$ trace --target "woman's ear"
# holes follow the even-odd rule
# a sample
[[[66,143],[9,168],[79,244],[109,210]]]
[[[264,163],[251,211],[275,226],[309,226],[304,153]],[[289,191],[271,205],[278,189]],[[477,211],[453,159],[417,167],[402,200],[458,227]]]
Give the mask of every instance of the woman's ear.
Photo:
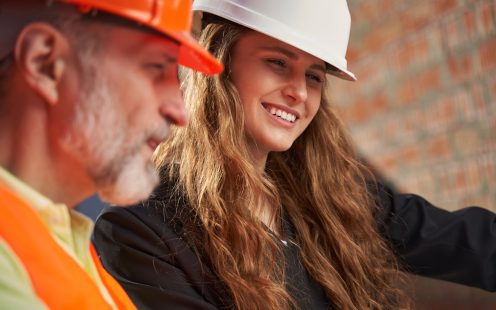
[[[16,63],[22,76],[30,87],[50,105],[55,105],[59,99],[59,94],[58,85],[63,75],[66,65],[66,57],[69,44],[67,39],[62,33],[52,26],[46,23],[40,22],[36,23],[32,23],[23,28],[23,29],[17,38],[14,51]]]

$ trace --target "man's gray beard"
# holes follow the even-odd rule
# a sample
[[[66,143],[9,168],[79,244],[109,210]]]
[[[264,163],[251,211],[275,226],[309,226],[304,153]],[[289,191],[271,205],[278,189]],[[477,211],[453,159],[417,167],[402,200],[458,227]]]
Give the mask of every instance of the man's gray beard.
[[[81,92],[79,98],[75,103],[75,114],[67,134],[62,141],[64,147],[84,165],[87,173],[94,183],[102,199],[107,202],[119,205],[128,205],[146,199],[158,182],[158,176],[151,161],[145,162],[141,155],[141,151],[151,132],[144,132],[133,135],[133,129],[129,127],[124,116],[119,111],[120,103],[113,97],[107,82],[101,75],[94,65],[86,61],[87,71],[82,82]]]

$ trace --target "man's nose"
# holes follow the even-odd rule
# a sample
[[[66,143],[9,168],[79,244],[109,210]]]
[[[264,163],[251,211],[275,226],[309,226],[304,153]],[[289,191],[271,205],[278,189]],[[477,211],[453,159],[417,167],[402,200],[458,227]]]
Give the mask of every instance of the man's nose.
[[[160,110],[160,114],[169,122],[177,126],[186,126],[188,119],[188,114],[186,110],[185,103],[181,92],[179,87],[179,83],[170,86],[165,89],[161,97]]]

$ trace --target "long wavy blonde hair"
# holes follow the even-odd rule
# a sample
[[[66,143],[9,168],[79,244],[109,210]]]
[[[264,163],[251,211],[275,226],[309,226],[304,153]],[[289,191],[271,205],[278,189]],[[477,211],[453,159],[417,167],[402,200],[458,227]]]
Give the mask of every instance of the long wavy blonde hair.
[[[189,71],[183,78],[184,95],[190,114],[189,124],[184,128],[176,128],[168,141],[160,146],[156,158],[157,165],[172,174],[171,163],[179,163],[179,188],[185,191],[188,202],[199,219],[202,230],[201,251],[216,274],[226,286],[236,307],[240,309],[291,309],[296,304],[285,288],[284,256],[273,237],[255,214],[261,197],[270,200],[272,219],[280,221],[283,210],[295,228],[300,257],[312,278],[323,287],[330,301],[339,309],[403,309],[409,307],[409,302],[396,286],[397,265],[389,249],[379,235],[372,213],[375,204],[368,193],[363,168],[357,159],[343,126],[324,95],[318,112],[314,120],[287,152],[269,154],[264,175],[259,174],[251,161],[244,129],[243,108],[236,89],[230,78],[230,54],[237,41],[248,29],[226,21],[207,25],[202,32],[200,40],[227,67],[222,75],[211,77]]]

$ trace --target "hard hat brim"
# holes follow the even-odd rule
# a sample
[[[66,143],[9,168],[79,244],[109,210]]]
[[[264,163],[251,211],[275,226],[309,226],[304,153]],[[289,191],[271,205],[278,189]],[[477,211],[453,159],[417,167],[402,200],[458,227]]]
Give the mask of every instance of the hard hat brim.
[[[224,67],[217,59],[202,47],[190,33],[186,32],[167,32],[168,35],[179,42],[180,46],[179,58],[178,60],[180,65],[181,65],[206,74],[211,75],[217,74],[223,71]]]
[[[139,25],[143,25],[175,40],[179,43],[180,48],[178,61],[180,65],[211,75],[219,73],[223,70],[223,65],[209,53],[195,40],[191,34],[191,9],[189,1],[127,1],[125,5],[119,0],[109,0],[105,1],[95,0],[58,0],[63,2],[80,5],[80,10],[87,11],[92,8],[99,10],[137,22]]]

